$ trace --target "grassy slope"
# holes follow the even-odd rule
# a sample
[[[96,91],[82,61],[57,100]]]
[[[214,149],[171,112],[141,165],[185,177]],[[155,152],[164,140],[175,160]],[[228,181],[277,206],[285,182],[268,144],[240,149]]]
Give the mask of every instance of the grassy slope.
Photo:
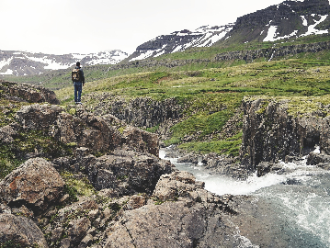
[[[89,94],[100,95],[106,92],[111,93],[111,98],[118,97],[129,99],[139,97],[150,97],[157,100],[173,97],[186,106],[185,119],[180,123],[172,127],[172,138],[165,143],[179,143],[182,147],[203,152],[211,152],[226,153],[237,156],[242,133],[238,131],[230,138],[224,139],[220,134],[224,125],[234,114],[240,105],[244,97],[283,98],[292,98],[290,109],[297,114],[301,111],[310,111],[315,108],[315,104],[305,104],[308,98],[329,105],[329,97],[330,83],[328,73],[330,68],[329,51],[323,51],[315,54],[302,54],[290,59],[279,59],[271,62],[261,59],[248,65],[243,61],[232,61],[213,63],[196,63],[174,68],[139,68],[111,71],[107,71],[107,66],[85,68],[85,73],[88,80],[83,92],[86,102],[85,106],[92,106],[98,104],[97,98],[88,96]],[[216,54],[228,51],[267,48],[273,46],[273,43],[251,43],[249,44],[222,44],[209,48],[190,49],[185,52],[165,55],[154,59],[178,60],[183,59],[212,59]],[[69,78],[69,72],[61,71],[52,73],[53,77],[44,74],[43,79],[50,78],[45,85],[51,88],[58,87],[62,89],[55,92],[64,106],[73,100],[72,88]],[[303,44],[330,40],[330,36],[310,36],[295,40],[289,40],[285,43],[277,43],[281,45]],[[183,138],[188,135],[194,135],[195,142],[181,144]],[[212,134],[212,141],[204,141]],[[36,83],[42,80],[34,78]]]
[[[160,69],[156,72],[145,72],[112,77],[87,84],[84,90],[85,99],[88,99],[87,95],[91,93],[95,95],[110,92],[113,97],[124,97],[128,99],[139,97],[149,97],[158,100],[174,97],[187,107],[185,111],[185,119],[180,123],[172,127],[173,136],[166,144],[177,143],[182,143],[183,138],[188,135],[198,134],[195,142],[182,144],[181,147],[202,152],[210,152],[227,153],[233,155],[237,155],[242,136],[241,132],[236,133],[232,138],[222,139],[215,135],[212,141],[203,142],[208,135],[221,132],[222,128],[240,105],[244,97],[265,98],[286,98],[292,100],[290,109],[297,114],[301,111],[312,111],[316,105],[306,104],[306,99],[313,99],[324,104],[330,104],[329,96],[330,86],[329,76],[330,64],[327,58],[330,52],[322,52],[318,54],[301,54],[299,59],[281,60],[269,62],[259,62],[222,68],[200,69],[200,65],[195,65],[196,69],[192,70],[173,71]],[[63,104],[72,101],[72,88],[66,88],[56,92]],[[95,104],[89,101],[90,105]]]
[[[112,65],[102,65],[87,67],[84,68],[87,82],[92,82],[96,80],[104,79],[106,78],[151,71],[171,71],[169,72],[191,71],[209,68],[224,68],[224,67],[240,65],[246,63],[243,61],[229,61],[225,62],[195,63],[170,69],[168,68],[134,68],[123,70],[107,70]],[[153,60],[163,60],[167,61],[180,60],[189,60],[204,59],[213,60],[217,54],[233,51],[238,51],[262,49],[273,47],[275,43],[271,42],[266,42],[262,43],[254,42],[243,44],[232,42],[228,42],[231,40],[227,40],[208,48],[195,48],[189,49],[184,52],[175,52],[177,53],[163,55],[152,59]],[[2,76],[5,80],[18,82],[21,83],[27,83],[40,84],[48,88],[56,90],[65,87],[71,86],[70,78],[71,70],[61,70],[48,72],[42,75],[17,77],[11,76]],[[330,35],[322,35],[316,36],[312,35],[310,36],[304,37],[297,39],[289,39],[276,42],[276,47],[283,46],[287,46],[295,44],[306,44],[326,41],[330,41]]]

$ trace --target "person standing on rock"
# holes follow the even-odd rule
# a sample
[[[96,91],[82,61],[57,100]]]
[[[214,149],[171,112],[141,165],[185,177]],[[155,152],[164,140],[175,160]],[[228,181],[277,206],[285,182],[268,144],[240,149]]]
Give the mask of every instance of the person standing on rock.
[[[84,72],[80,66],[80,62],[77,62],[75,67],[72,72],[72,79],[74,86],[74,99],[76,104],[82,104],[81,101],[82,87],[84,86],[85,82]]]

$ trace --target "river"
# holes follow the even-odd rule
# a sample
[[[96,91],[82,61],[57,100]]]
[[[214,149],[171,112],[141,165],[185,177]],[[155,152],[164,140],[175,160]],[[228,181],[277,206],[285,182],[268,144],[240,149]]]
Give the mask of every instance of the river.
[[[283,234],[290,237],[290,247],[311,248],[317,248],[330,247],[330,172],[319,168],[315,166],[306,165],[306,157],[302,161],[291,163],[280,162],[283,169],[276,173],[269,173],[262,177],[257,177],[256,174],[243,181],[238,181],[228,177],[219,175],[212,175],[203,170],[203,164],[194,165],[187,163],[177,163],[177,159],[169,159],[178,169],[190,172],[195,176],[197,180],[205,182],[205,189],[213,193],[220,195],[228,194],[235,195],[253,195],[271,203],[283,224]],[[165,159],[166,149],[161,149],[160,153],[160,157]],[[320,152],[317,148],[315,152]]]

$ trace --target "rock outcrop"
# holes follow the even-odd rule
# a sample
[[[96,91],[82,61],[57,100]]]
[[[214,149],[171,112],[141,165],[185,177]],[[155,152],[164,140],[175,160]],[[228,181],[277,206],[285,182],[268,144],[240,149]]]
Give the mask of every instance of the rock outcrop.
[[[42,105],[36,104],[22,107],[15,115],[16,121],[22,125],[22,129],[27,131],[38,130],[54,138],[59,142],[78,147],[86,147],[95,153],[102,153],[111,150],[126,143],[131,147],[135,147],[137,151],[148,152],[157,156],[159,152],[159,141],[157,136],[136,128],[127,126],[123,134],[120,133],[117,128],[111,125],[111,122],[115,121],[115,117],[108,115],[102,117],[86,112],[82,109],[78,109],[76,113],[72,115],[64,111],[64,109],[53,105]],[[10,137],[5,138],[10,140]]]
[[[62,195],[65,183],[59,174],[54,168],[51,163],[41,158],[35,158],[27,161],[12,172],[0,182],[0,197],[1,203],[6,204],[13,208],[13,207],[18,208],[24,205],[34,212],[39,214],[46,210],[48,206],[56,203]]]
[[[95,108],[95,114],[101,115],[110,114],[115,116],[119,119],[124,121],[129,124],[139,127],[143,127],[147,128],[154,127],[160,124],[170,120],[176,120],[182,117],[182,112],[185,107],[178,103],[174,98],[170,98],[162,101],[157,101],[150,98],[137,98],[127,101],[119,99],[112,101],[107,102],[106,99],[111,97],[106,94],[104,94],[100,100],[100,103]]]
[[[25,217],[8,214],[0,214],[0,243],[1,247],[32,247],[49,248],[42,232],[36,224],[30,219]]]
[[[2,81],[0,79],[0,87],[1,97],[11,100],[20,101],[26,101],[32,103],[38,103],[47,102],[53,104],[59,104],[59,100],[56,97],[55,93],[43,87],[39,86],[30,85],[24,84],[19,84]]]
[[[301,44],[286,46],[282,46],[264,49],[251,50],[237,51],[222,53],[215,56],[215,61],[226,61],[243,60],[247,62],[252,62],[257,59],[263,58],[268,60],[281,57],[288,58],[292,57],[301,53],[315,53],[326,50],[329,50],[330,46],[330,42],[318,42],[316,43],[305,44]]]
[[[163,174],[170,173],[172,170],[172,166],[170,162],[165,160],[159,160],[159,158],[146,153],[135,152],[132,148],[126,147],[115,149],[113,153],[99,157],[95,157],[87,152],[85,155],[81,153],[82,148],[79,148],[81,152],[76,152],[77,156],[71,159],[60,158],[54,160],[55,166],[58,170],[68,170],[76,173],[81,172],[88,176],[89,180],[96,190],[108,189],[106,191],[109,196],[114,196],[131,195],[137,193],[151,193],[153,190],[159,178]]]
[[[257,165],[262,161],[273,162],[280,160],[285,160],[286,156],[297,156],[308,155],[318,144],[322,153],[329,154],[330,140],[329,116],[324,117],[324,112],[329,112],[328,106],[323,106],[322,110],[316,112],[304,113],[295,116],[288,111],[289,100],[285,101],[271,101],[259,99],[259,100],[250,101],[248,100],[243,102],[244,115],[243,128],[243,143],[240,152],[240,158],[243,164],[250,170],[255,170]]]

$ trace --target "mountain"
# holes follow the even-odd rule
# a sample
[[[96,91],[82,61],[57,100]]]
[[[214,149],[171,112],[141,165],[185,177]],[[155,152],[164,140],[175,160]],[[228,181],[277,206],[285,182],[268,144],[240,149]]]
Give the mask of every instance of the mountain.
[[[32,75],[41,74],[51,70],[66,69],[74,65],[75,65],[76,61],[81,61],[82,66],[94,65],[99,64],[115,64],[126,58],[128,54],[120,50],[114,50],[101,52],[97,53],[83,54],[73,53],[74,54],[56,55],[39,53],[35,53],[19,51],[8,51],[0,50],[0,75],[13,75],[17,76]]]
[[[238,17],[235,23],[214,27],[204,26],[197,29],[193,32],[188,30],[177,31],[167,35],[162,35],[157,37],[138,46],[135,52],[126,59],[131,61],[160,56],[161,55],[185,50],[194,47],[206,47],[234,43],[245,43],[254,41],[261,42],[282,40],[288,38],[322,34],[327,34],[330,27],[330,18],[329,16],[330,8],[328,0],[307,0],[303,1],[285,1],[281,3],[253,13]]]
[[[198,28],[193,32],[187,29],[180,31],[175,31],[168,35],[163,35],[159,36],[152,40],[146,42],[137,47],[136,51],[128,57],[129,61],[141,60],[150,57],[157,57],[163,54],[165,54],[183,51],[189,48],[196,47],[207,47],[211,46],[218,41],[224,38],[232,29],[234,25],[232,24],[221,26],[202,26]]]
[[[295,37],[296,38],[310,35],[327,34],[330,27],[330,16],[329,18],[330,6],[328,0],[307,0],[303,1],[285,1],[280,4],[271,6],[267,8],[238,18],[233,28],[226,38],[231,42],[247,42],[256,41],[260,42],[273,41]]]
[[[330,6],[328,0],[307,0],[303,1],[285,1],[281,3],[237,18],[236,22],[220,26],[202,26],[193,31],[185,29],[180,31],[175,31],[170,34],[165,35],[161,35],[138,46],[135,52],[130,55],[120,50],[114,50],[105,52],[86,54],[76,54],[54,55],[39,53],[33,53],[17,51],[0,51],[0,75],[14,75],[18,76],[42,74],[51,70],[66,69],[74,65],[77,60],[80,60],[83,66],[91,66],[99,64],[117,64],[122,61],[127,62],[136,63],[136,61],[148,58],[154,58],[166,54],[181,52],[194,47],[201,47],[220,46],[230,44],[239,44],[251,42],[285,42],[285,39],[301,37],[311,35],[328,34],[330,26],[330,16],[329,18]]]

